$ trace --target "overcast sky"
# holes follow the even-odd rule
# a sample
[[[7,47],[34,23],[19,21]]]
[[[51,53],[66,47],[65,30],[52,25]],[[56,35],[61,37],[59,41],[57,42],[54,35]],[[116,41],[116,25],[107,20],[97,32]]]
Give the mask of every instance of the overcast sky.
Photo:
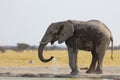
[[[16,45],[16,43],[23,43],[21,42],[27,43],[33,45],[38,45],[47,28],[50,23],[58,21],[68,20],[69,19],[80,20],[84,20],[84,21],[92,19],[96,19],[100,20],[106,24],[108,26],[112,33],[114,38],[114,45],[120,45],[120,0],[0,0],[0,45]]]

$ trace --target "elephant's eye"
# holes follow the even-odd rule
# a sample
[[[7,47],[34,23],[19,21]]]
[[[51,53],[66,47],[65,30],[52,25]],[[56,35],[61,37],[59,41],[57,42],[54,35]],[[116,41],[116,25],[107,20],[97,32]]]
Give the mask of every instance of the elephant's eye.
[[[61,36],[64,36],[64,34],[61,34]]]
[[[49,34],[52,34],[52,32],[51,30]]]

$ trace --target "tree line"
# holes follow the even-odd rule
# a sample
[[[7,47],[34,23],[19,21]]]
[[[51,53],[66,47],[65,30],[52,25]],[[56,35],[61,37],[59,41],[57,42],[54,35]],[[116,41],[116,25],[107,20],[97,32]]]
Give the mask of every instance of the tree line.
[[[34,50],[32,51],[37,50],[38,50],[38,46],[33,46],[26,43],[17,43],[17,45],[15,46],[0,46],[0,52],[3,53],[7,50],[12,50],[13,51],[20,52],[26,50]],[[67,49],[65,47],[61,47],[54,45],[52,46],[47,46],[43,49],[47,51],[48,50],[62,50]]]
[[[0,52],[3,53],[7,50],[12,50],[18,52],[26,50],[38,50],[38,46],[32,46],[26,43],[17,43],[17,45],[15,46],[0,46]],[[43,49],[47,51],[48,50],[66,50],[67,48],[63,46],[59,47],[59,46],[54,45],[52,46],[47,46]],[[120,50],[120,46],[114,46],[113,49],[116,50]],[[111,47],[107,48],[110,49],[111,49]]]

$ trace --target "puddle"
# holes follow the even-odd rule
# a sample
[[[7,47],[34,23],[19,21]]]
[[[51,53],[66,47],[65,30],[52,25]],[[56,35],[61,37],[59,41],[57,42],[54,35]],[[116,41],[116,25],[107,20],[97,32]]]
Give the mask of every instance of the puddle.
[[[115,80],[113,79],[107,79],[93,78],[34,78],[20,77],[0,77],[0,80]]]

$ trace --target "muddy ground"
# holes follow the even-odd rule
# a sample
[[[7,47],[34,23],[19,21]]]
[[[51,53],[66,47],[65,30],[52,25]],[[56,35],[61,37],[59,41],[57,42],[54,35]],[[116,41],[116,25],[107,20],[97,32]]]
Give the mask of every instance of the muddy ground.
[[[61,66],[57,67],[59,66],[53,67],[44,66],[42,67],[29,67],[25,66],[27,67],[0,67],[0,76],[5,77],[41,77],[52,78],[56,77],[54,78],[73,78],[71,77],[78,78],[87,78],[85,77],[90,78],[104,78],[113,79],[120,80],[120,69],[119,65],[118,67],[111,67],[113,66],[109,67],[104,67],[103,70],[104,68],[104,73],[102,74],[87,74],[85,73],[86,69],[86,68],[82,70],[78,69],[80,70],[80,73],[77,75],[69,75],[70,71],[70,68],[68,67],[61,67],[63,66],[59,67]]]

